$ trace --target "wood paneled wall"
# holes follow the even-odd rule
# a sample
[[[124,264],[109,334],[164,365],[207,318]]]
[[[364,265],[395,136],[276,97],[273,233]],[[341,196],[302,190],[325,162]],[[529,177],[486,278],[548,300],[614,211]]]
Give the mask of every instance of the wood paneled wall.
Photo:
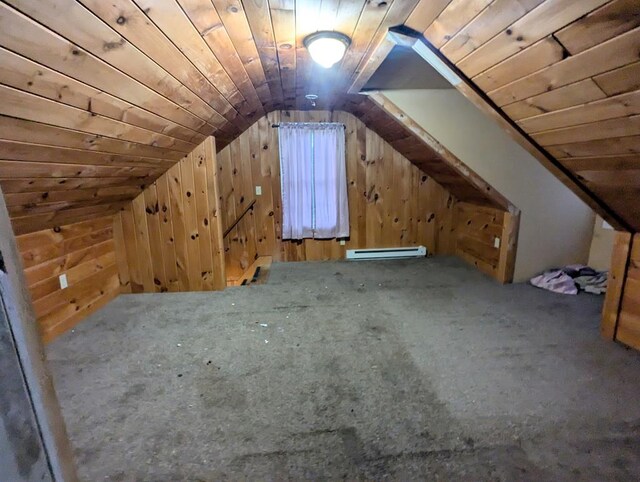
[[[184,291],[222,289],[225,283],[240,279],[257,258],[269,256],[275,261],[331,260],[344,258],[346,249],[413,246],[425,245],[430,254],[457,254],[482,270],[502,281],[509,281],[512,274],[517,230],[512,231],[512,215],[498,209],[460,202],[351,114],[340,111],[277,111],[262,117],[240,136],[216,155],[212,138],[207,140],[155,182],[115,216],[115,237],[119,258],[121,282],[126,291],[141,292]],[[336,239],[322,240],[283,241],[281,237],[281,196],[278,133],[271,124],[287,121],[318,122],[334,121],[345,124],[347,177],[351,234],[343,245]],[[499,248],[494,247],[494,237],[502,240]],[[258,185],[262,194],[255,194]]]
[[[257,231],[262,229],[264,218],[262,210],[264,206],[261,197],[255,196],[254,177],[260,176],[254,170],[260,167],[259,151],[262,149],[256,123],[237,139],[218,153],[219,182],[221,219],[224,230],[224,246],[227,280],[238,280],[259,255],[257,243],[263,237],[257,235]],[[268,195],[269,186],[263,187],[263,196]]]
[[[609,283],[604,305],[601,329],[603,336],[608,339],[613,339],[639,350],[640,350],[640,234],[631,235],[625,232],[617,232],[612,254],[612,258]]]
[[[631,242],[629,248],[629,257],[621,296],[619,313],[616,334],[616,340],[640,350],[640,235],[636,234],[631,238]]]
[[[44,230],[17,237],[17,244],[22,257],[25,276],[31,295],[41,334],[44,341],[49,341],[58,335],[70,329],[82,319],[115,297],[119,292],[118,272],[113,237],[113,228],[112,215],[91,220]],[[63,274],[67,275],[68,287],[61,290],[59,278]]]
[[[512,282],[515,265],[519,223],[519,213],[512,213],[485,206],[479,206],[467,203],[458,202],[455,207],[454,222],[454,232],[455,254],[487,274],[495,278],[502,283]]]
[[[215,140],[210,136],[193,151],[181,160],[118,213],[114,218],[115,240],[119,257],[120,277],[123,290],[135,293],[145,292],[184,291],[208,291],[222,289],[226,286],[222,248],[222,225],[218,209],[217,174],[215,148]]]
[[[242,228],[225,246],[228,250],[242,253],[243,259],[238,268],[237,258],[227,263],[228,269],[246,269],[256,256],[272,256],[275,261],[327,260],[344,258],[346,249],[425,245],[431,254],[448,254],[453,252],[452,235],[452,217],[455,198],[396,151],[379,136],[351,114],[340,111],[276,111],[262,118],[218,154],[220,169],[223,221],[224,226],[252,200],[256,200],[253,211]],[[331,121],[345,123],[347,175],[351,235],[343,246],[336,240],[324,240],[282,241],[281,236],[281,198],[279,168],[279,151],[277,130],[270,125],[283,121],[324,122]],[[255,186],[261,186],[262,195],[255,196]],[[241,248],[234,248],[233,244],[240,244]]]

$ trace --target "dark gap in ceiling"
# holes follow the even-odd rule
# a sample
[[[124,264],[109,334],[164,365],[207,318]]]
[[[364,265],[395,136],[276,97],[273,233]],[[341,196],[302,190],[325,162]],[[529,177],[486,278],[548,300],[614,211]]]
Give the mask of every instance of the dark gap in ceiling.
[[[426,61],[410,48],[396,45],[366,84],[362,90],[397,90],[420,89],[450,89],[454,87],[443,77]]]

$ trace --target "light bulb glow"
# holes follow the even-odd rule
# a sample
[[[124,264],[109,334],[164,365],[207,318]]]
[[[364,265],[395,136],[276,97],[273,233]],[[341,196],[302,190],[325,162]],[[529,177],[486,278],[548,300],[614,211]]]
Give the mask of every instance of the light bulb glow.
[[[342,59],[351,40],[344,35],[337,32],[318,32],[306,38],[304,43],[307,48],[312,59],[324,68],[330,68]]]

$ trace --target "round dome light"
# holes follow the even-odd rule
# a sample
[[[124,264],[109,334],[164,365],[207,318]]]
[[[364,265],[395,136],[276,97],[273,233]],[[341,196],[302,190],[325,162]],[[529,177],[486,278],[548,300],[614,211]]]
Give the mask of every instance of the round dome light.
[[[306,37],[303,42],[313,60],[324,68],[330,68],[338,62],[344,57],[347,48],[351,42],[348,36],[338,32],[328,31],[320,31]]]

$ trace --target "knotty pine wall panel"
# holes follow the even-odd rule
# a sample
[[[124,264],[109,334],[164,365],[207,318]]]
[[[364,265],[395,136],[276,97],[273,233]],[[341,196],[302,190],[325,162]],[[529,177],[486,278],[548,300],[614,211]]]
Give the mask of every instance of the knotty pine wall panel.
[[[397,152],[379,136],[351,114],[340,111],[276,111],[262,118],[218,154],[220,167],[221,211],[224,226],[228,226],[255,198],[255,205],[243,221],[244,225],[238,235],[224,240],[227,254],[227,268],[235,272],[246,268],[255,260],[253,247],[255,243],[255,256],[272,256],[275,261],[296,261],[342,259],[347,249],[391,247],[425,245],[432,254],[449,254],[453,253],[452,217],[455,198]],[[283,241],[281,237],[282,225],[278,132],[271,125],[282,121],[321,122],[332,121],[346,124],[346,153],[350,224],[350,237],[343,246],[336,240],[323,240]],[[255,195],[255,186],[260,186],[263,194]],[[243,259],[239,261],[233,252],[241,252]]]
[[[614,238],[614,243],[612,248],[606,295],[603,306],[601,322],[601,335],[606,339],[615,340],[621,300],[626,278],[631,247],[631,242],[633,237],[632,233],[616,231]]]
[[[623,275],[621,283],[617,283],[615,279],[611,284],[612,293],[607,292],[607,298],[619,296],[619,304],[614,312],[617,316],[617,326],[615,330],[615,339],[640,351],[640,235],[629,236],[628,233],[622,233],[619,238],[628,240],[627,246],[620,246],[618,239],[614,250],[621,250],[627,255],[622,257],[623,263],[615,263],[618,265],[622,264]],[[621,276],[616,266],[612,266],[613,276]],[[611,305],[605,302],[604,314]],[[617,294],[615,288],[619,288]]]
[[[124,291],[136,293],[145,292],[160,292],[209,291],[223,289],[226,285],[222,245],[222,226],[218,209],[217,170],[214,138],[210,137],[146,189],[114,217],[115,238],[119,259],[120,281]]]
[[[467,203],[459,202],[455,206],[453,235],[454,251],[456,255],[502,283],[512,282],[515,264],[519,223],[519,213],[515,214],[486,206],[479,206]]]
[[[17,237],[17,244],[22,257],[25,276],[32,299],[42,338],[46,343],[71,328],[87,316],[118,295],[119,291],[118,272],[113,235],[112,215],[95,219],[39,231]],[[62,273],[67,276],[68,288],[61,289],[59,278]]]
[[[351,114],[340,111],[277,111],[261,118],[239,137],[215,155],[212,139],[205,142],[150,186],[115,216],[115,237],[119,258],[121,282],[125,290],[136,292],[184,291],[222,289],[226,282],[238,281],[258,257],[270,256],[276,261],[310,261],[344,259],[346,249],[396,247],[425,245],[431,255],[456,254],[468,260],[473,249],[462,248],[477,238],[485,239],[485,224],[472,224],[456,230],[457,199],[396,151],[390,145]],[[291,241],[282,241],[282,218],[278,134],[271,124],[287,121],[319,122],[332,121],[345,123],[347,176],[351,235],[342,246],[336,239]],[[481,269],[491,264],[491,274],[497,277],[502,267],[502,249],[493,248],[493,237],[483,254],[491,254],[487,260],[477,257],[471,262]],[[497,236],[504,236],[505,212],[491,210]],[[256,194],[257,185],[262,193]]]
[[[243,141],[235,142],[218,153],[218,163],[221,221],[225,235],[224,241],[225,265],[227,280],[238,280],[258,256],[257,237],[257,232],[263,225],[262,219],[256,219],[255,205],[251,206],[257,198],[253,184],[250,132],[245,132]]]

